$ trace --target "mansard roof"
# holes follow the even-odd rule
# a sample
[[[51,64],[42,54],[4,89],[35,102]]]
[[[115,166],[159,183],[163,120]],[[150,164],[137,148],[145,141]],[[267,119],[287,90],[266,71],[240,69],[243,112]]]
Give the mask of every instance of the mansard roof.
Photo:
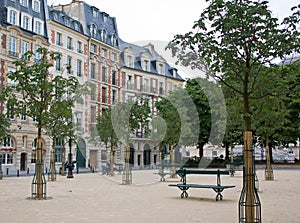
[[[114,17],[108,16],[110,15],[105,12],[101,11],[97,8],[95,6],[91,6],[85,2],[83,2],[84,9],[85,22],[84,27],[85,25],[86,35],[92,38],[94,38],[114,47],[118,48],[120,40],[119,38],[116,20],[116,18]],[[94,26],[96,29],[95,34],[90,26]],[[103,32],[105,32],[107,38],[103,38]],[[116,42],[113,42],[115,38]]]
[[[121,62],[121,66],[126,67],[126,64],[124,60],[124,52],[128,51],[130,52],[134,52],[134,69],[140,70],[143,71],[143,69],[141,65],[141,55],[146,54],[146,55],[150,55],[150,62],[151,60],[150,67],[150,72],[158,75],[162,75],[163,74],[159,74],[157,69],[156,68],[156,62],[163,62],[165,66],[165,71],[163,75],[169,78],[173,78],[184,81],[184,80],[178,73],[176,68],[170,66],[162,56],[155,50],[153,45],[151,44],[146,45],[148,46],[140,46],[130,43],[125,42],[121,40],[120,45],[120,49],[122,52],[120,62]],[[176,75],[175,77],[173,72],[175,71]]]
[[[49,14],[49,18],[48,19],[56,22],[64,26],[74,30],[80,33],[84,34],[83,27],[81,23],[77,20],[74,19],[61,11],[55,9],[51,7],[48,7]]]
[[[44,28],[43,26],[44,33],[43,37],[47,38],[46,20],[47,14],[47,0],[40,0],[40,7],[39,12],[36,12],[33,8],[32,3],[33,5],[33,0],[28,0],[28,6],[26,7],[20,5],[20,1],[18,0],[13,1],[5,0],[0,0],[0,22],[3,27],[11,26],[11,24],[7,22],[8,18],[8,8],[13,8],[17,11],[21,13],[25,13],[32,16],[34,18],[36,18],[43,21],[44,23]],[[18,26],[26,35],[31,36],[37,35],[37,34],[31,31],[23,29],[19,24]]]

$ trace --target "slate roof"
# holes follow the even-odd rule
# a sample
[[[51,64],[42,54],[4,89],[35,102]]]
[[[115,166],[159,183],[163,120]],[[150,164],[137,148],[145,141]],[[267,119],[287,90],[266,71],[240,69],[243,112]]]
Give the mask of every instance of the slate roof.
[[[0,0],[0,21],[2,26],[6,27],[12,25],[8,23],[7,22],[7,18],[8,14],[7,7],[15,8],[17,10],[22,13],[23,12],[31,15],[35,18],[37,18],[43,21],[44,21],[44,33],[43,37],[47,38],[46,16],[47,12],[47,1],[45,0],[41,0],[40,3],[40,12],[35,12],[32,8],[32,0],[28,0],[28,7],[24,7],[20,5],[20,1],[18,0],[13,1],[7,0]],[[25,34],[29,36],[37,35],[37,34],[31,31],[26,30],[18,26],[21,30],[22,29]]]
[[[120,50],[122,51],[121,58],[121,66],[126,67],[126,65],[124,59],[124,51],[127,47],[128,48],[132,49],[135,53],[134,57],[134,69],[140,70],[143,71],[141,64],[140,57],[141,54],[146,53],[150,55],[151,55],[150,62],[151,60],[150,67],[150,72],[155,74],[160,75],[156,69],[156,61],[159,60],[163,60],[165,65],[165,73],[163,76],[184,81],[184,80],[178,73],[176,68],[170,66],[160,54],[154,50],[150,51],[148,48],[125,42],[126,41],[121,40],[120,43]],[[174,78],[173,74],[173,70],[177,71],[176,72],[176,76]]]

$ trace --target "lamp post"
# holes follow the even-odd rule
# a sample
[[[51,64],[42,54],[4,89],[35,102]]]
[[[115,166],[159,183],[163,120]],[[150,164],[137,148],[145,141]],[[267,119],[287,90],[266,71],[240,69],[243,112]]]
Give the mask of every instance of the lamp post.
[[[69,147],[68,162],[68,173],[67,178],[72,178],[74,177],[72,172],[73,168],[72,159],[71,147],[72,143],[72,139],[70,137],[69,142]]]

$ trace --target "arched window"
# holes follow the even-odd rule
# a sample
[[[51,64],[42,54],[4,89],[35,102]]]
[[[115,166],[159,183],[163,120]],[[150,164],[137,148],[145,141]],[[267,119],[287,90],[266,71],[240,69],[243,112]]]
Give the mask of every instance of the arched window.
[[[101,40],[104,42],[106,42],[107,38],[107,31],[104,29],[103,28],[100,32]]]
[[[113,34],[111,37],[111,42],[112,46],[116,47],[117,45],[118,47],[118,42],[116,36]]]
[[[91,24],[90,27],[90,31],[91,37],[96,38],[97,30],[97,28],[95,24]]]

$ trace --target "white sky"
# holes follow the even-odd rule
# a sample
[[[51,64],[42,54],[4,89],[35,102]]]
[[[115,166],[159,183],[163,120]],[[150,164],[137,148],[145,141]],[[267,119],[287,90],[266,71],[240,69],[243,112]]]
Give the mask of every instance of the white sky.
[[[170,41],[175,34],[182,34],[191,30],[193,24],[198,18],[203,9],[207,6],[206,0],[186,0],[182,1],[176,0],[153,0],[149,1],[145,0],[85,0],[88,4],[96,6],[99,10],[108,13],[111,17],[116,17],[119,35],[125,42],[132,42],[149,40]],[[300,3],[300,0],[269,0],[271,8],[275,16],[282,18],[288,15],[291,7]],[[71,0],[48,0],[49,5],[67,4],[71,2]]]
[[[181,76],[185,78],[188,77],[192,78],[200,76],[204,77],[201,71],[192,70],[188,67],[183,67],[175,64],[176,60],[177,59],[172,57],[170,51],[165,51],[165,47],[169,41],[171,41],[176,34],[183,34],[191,30],[194,23],[199,17],[202,11],[209,4],[204,0],[185,0],[183,1],[175,0],[95,0],[85,0],[86,3],[97,7],[101,11],[108,13],[111,17],[116,17],[117,25],[120,38],[126,42],[133,43],[139,45],[145,45],[151,42],[155,47],[156,51],[160,53],[161,56],[167,60],[170,65],[177,68]],[[290,8],[300,3],[300,0],[269,0],[270,9],[273,11],[274,15],[281,20],[290,14]],[[48,0],[48,5],[68,4],[73,0]]]

